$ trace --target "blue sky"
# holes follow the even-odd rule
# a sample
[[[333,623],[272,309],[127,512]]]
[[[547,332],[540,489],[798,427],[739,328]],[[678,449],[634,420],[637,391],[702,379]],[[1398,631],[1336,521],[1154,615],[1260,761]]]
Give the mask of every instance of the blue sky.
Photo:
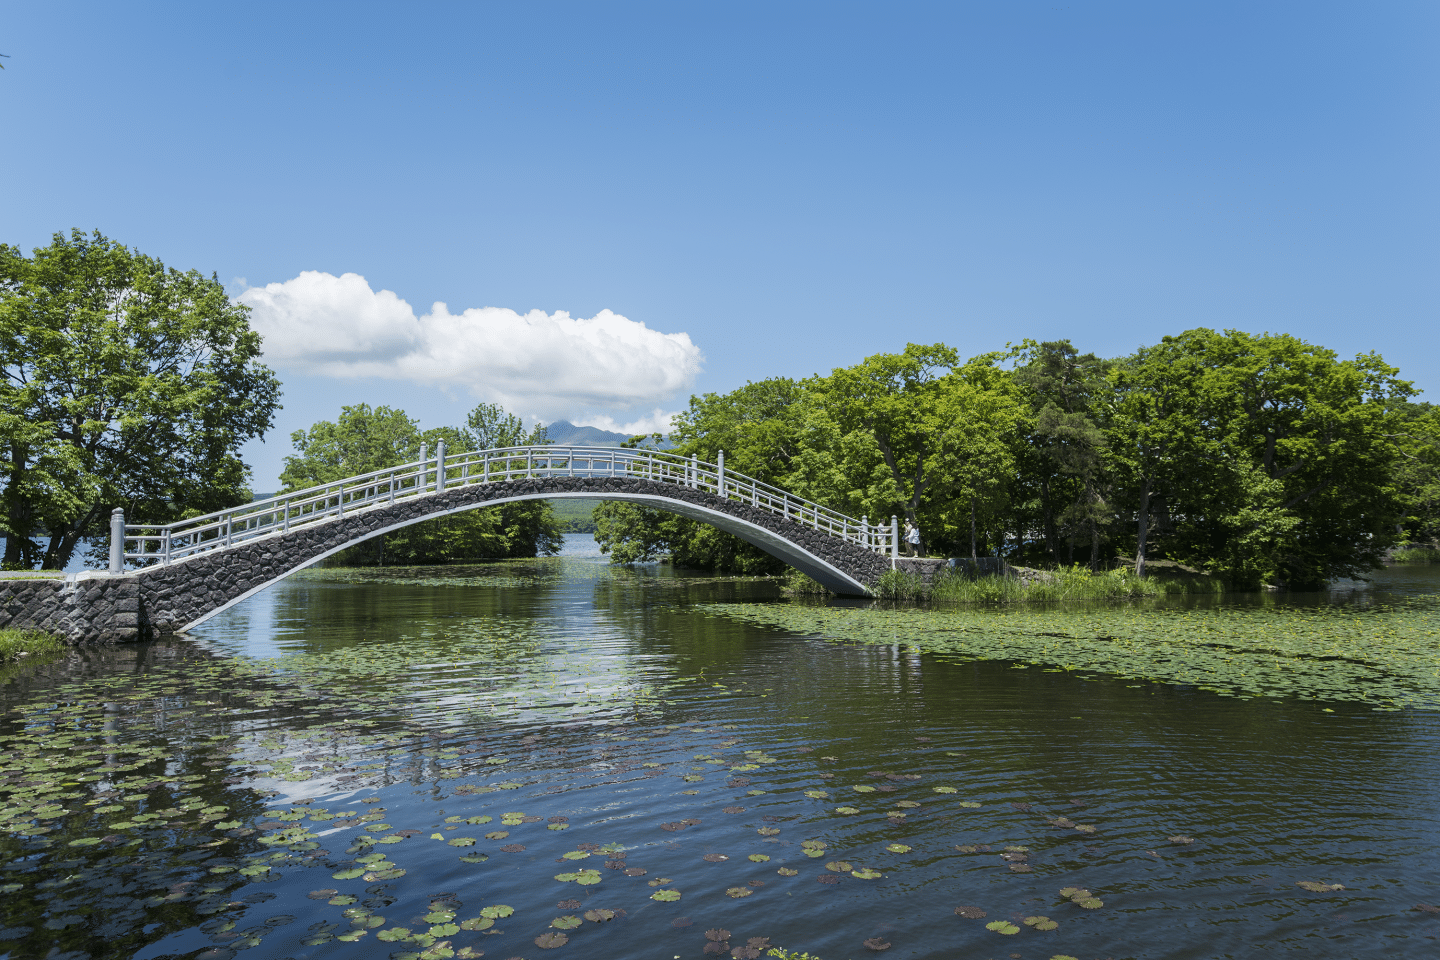
[[[1069,338],[1083,349],[1116,356],[1194,325],[1289,332],[1347,355],[1376,350],[1433,395],[1440,394],[1440,83],[1440,6],[1431,2],[790,4],[596,3],[6,3],[0,4],[0,122],[5,132],[0,240],[28,249],[71,227],[96,230],[181,268],[215,273],[253,306],[285,388],[284,409],[267,441],[246,447],[258,490],[272,489],[292,432],[358,401],[402,406],[428,426],[458,422],[478,399],[501,399],[526,416],[631,425],[683,407],[688,395],[776,375],[805,376],[916,342],[946,341],[968,356],[1026,338]]]

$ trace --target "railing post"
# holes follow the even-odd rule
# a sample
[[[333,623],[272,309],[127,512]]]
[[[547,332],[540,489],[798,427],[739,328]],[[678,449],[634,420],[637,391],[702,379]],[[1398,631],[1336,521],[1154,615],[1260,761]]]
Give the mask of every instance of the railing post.
[[[482,478],[482,483],[488,483],[490,478],[490,455],[487,450],[484,455]]]
[[[424,493],[428,488],[428,444],[422,443],[419,450],[419,465],[417,474],[416,487],[417,494]]]
[[[233,539],[233,514],[226,514],[226,525],[225,546],[228,547],[232,545]]]
[[[286,498],[284,502],[284,515],[282,525],[282,532],[288,532],[290,524],[290,499]]]
[[[717,493],[721,498],[725,498],[725,466],[724,453],[723,449],[718,452],[717,459]]]
[[[436,489],[437,493],[443,491],[446,482],[445,469],[445,462],[446,446],[442,439],[437,445],[436,452]]]
[[[171,545],[171,534],[168,528],[164,530],[162,538],[162,565],[168,565],[170,561]]]
[[[110,529],[109,572],[112,575],[117,575],[123,572],[124,560],[124,513],[123,508],[112,509]]]
[[[698,457],[695,453],[691,455],[689,467],[689,487],[692,489],[698,489],[699,485],[698,470]]]
[[[890,535],[891,543],[891,553],[892,559],[898,559],[900,555],[899,550],[899,531],[898,518],[896,515],[892,515]]]
[[[862,515],[860,530],[860,541],[863,548],[868,550],[871,546],[869,539],[868,515]]]

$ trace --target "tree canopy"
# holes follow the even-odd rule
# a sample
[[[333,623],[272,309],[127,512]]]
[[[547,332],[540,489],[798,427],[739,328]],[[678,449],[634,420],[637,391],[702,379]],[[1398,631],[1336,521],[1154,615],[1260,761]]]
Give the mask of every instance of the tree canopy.
[[[246,502],[247,471],[237,447],[271,427],[280,395],[279,382],[260,361],[260,337],[248,327],[247,308],[229,300],[217,278],[175,269],[95,233],[88,236],[77,230],[26,256],[13,246],[0,245],[0,431],[4,446],[0,523],[6,539],[4,565],[9,569],[63,568],[84,539],[105,536],[109,511],[121,506],[132,521],[162,523]]]
[[[1081,352],[1068,341],[1025,342],[1005,354],[989,353],[964,361],[945,344],[915,345],[802,381],[771,380],[693,399],[671,433],[677,452],[712,461],[722,448],[731,467],[881,525],[894,513],[918,524],[934,552],[1003,554],[1013,561],[1055,565],[1086,561],[1095,568],[1163,560],[1205,570],[1239,587],[1270,583],[1309,585],[1374,569],[1397,540],[1435,537],[1440,465],[1440,418],[1429,405],[1409,403],[1414,388],[1377,355],[1348,359],[1292,336],[1199,328],[1112,360]],[[631,506],[601,506],[600,543],[620,563],[670,556],[689,565],[756,571],[767,568],[762,554],[698,523]]]

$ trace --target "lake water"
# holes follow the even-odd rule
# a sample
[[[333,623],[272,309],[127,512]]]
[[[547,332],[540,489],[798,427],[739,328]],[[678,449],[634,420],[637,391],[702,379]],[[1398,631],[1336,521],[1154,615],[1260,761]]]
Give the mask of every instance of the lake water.
[[[726,605],[782,603],[775,582],[608,568],[587,537],[571,537],[565,558],[474,567],[298,576],[213,619],[188,639],[82,651],[60,663],[0,673],[0,957],[337,957],[646,958],[760,956],[770,944],[832,960],[863,957],[969,958],[1439,957],[1440,943],[1440,713],[1305,696],[1226,697],[1198,686],[1029,669],[1005,660],[956,662],[896,643],[841,644],[725,615]],[[1374,584],[1268,602],[1342,609],[1440,594],[1440,568],[1386,570]]]

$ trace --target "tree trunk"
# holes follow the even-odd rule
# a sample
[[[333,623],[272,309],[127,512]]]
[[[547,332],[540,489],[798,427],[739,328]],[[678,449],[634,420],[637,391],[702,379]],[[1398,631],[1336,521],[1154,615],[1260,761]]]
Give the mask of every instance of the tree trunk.
[[[971,555],[972,561],[977,560],[976,537],[976,517],[974,500],[972,498],[970,506],[970,533]]]
[[[1093,518],[1089,522],[1091,533],[1091,551],[1090,568],[1092,572],[1098,572],[1099,568],[1099,545],[1098,526]]]
[[[1041,482],[1041,495],[1043,511],[1043,531],[1045,539],[1046,548],[1053,562],[1059,563],[1056,531],[1054,523],[1050,504],[1049,483],[1047,478]]]
[[[1146,553],[1149,524],[1150,479],[1146,478],[1142,484],[1139,507],[1136,562],[1135,563],[1135,576],[1140,577],[1145,577]]]

